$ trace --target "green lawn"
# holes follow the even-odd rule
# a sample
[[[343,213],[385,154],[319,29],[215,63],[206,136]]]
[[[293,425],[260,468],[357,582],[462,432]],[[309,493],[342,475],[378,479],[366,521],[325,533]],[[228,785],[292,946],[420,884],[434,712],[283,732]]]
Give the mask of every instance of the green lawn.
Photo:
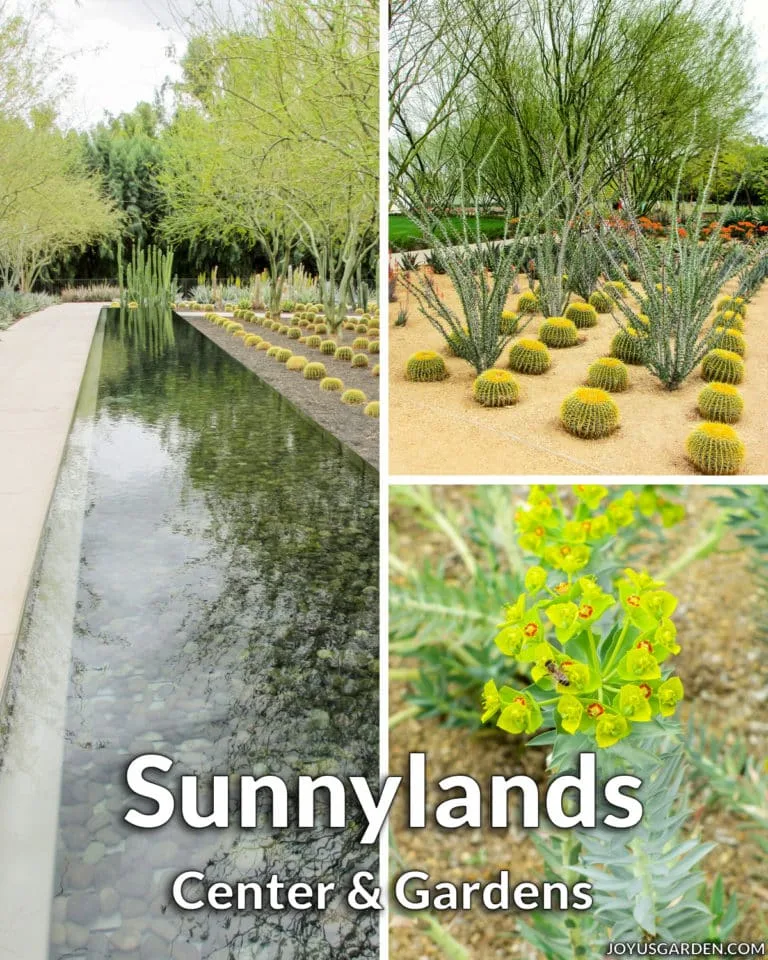
[[[404,215],[389,215],[389,247],[391,251],[396,252],[420,249],[428,247],[418,226],[408,217]],[[497,216],[484,216],[479,219],[484,239],[489,240],[495,240],[503,237],[505,224],[505,218]],[[442,220],[448,227],[454,229],[458,234],[461,230],[461,217],[447,217]],[[474,218],[470,218],[469,230],[474,233]]]

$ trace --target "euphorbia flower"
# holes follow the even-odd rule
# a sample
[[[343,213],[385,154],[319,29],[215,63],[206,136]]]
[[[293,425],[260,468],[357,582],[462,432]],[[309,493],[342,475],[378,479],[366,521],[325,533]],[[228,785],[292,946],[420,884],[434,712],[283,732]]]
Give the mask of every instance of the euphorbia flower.
[[[618,671],[619,675],[622,679],[633,681],[650,680],[658,679],[661,675],[659,663],[654,655],[652,645],[647,641],[639,641],[637,645],[627,653],[620,663]]]
[[[576,497],[583,502],[593,512],[608,494],[607,488],[601,485],[585,484],[578,484],[573,487]]]
[[[508,605],[505,609],[505,621],[494,641],[504,655],[516,657],[520,655],[524,646],[541,642],[544,636],[544,628],[535,606],[527,612],[525,608],[525,594],[522,594],[514,605]]]
[[[501,703],[499,693],[496,684],[492,679],[485,683],[482,696],[483,712],[481,716],[481,723],[485,723],[499,711],[501,707]]]
[[[542,725],[542,713],[538,704],[525,690],[516,693],[511,702],[503,708],[497,722],[499,728],[513,734],[533,733]]]
[[[525,580],[525,588],[528,593],[535,593],[541,590],[546,583],[547,577],[546,571],[541,566],[533,566],[526,571]]]
[[[585,567],[589,562],[591,554],[591,549],[583,544],[569,545],[571,544],[562,544],[547,548],[544,555],[547,562],[556,569],[562,570],[566,573],[572,574]]]
[[[643,722],[650,721],[652,716],[651,706],[644,690],[640,685],[626,684],[620,690],[616,698],[614,705],[619,712],[630,720],[637,722]]]
[[[629,734],[631,729],[630,724],[625,717],[615,714],[605,713],[598,718],[595,729],[596,742],[598,747],[603,748],[609,748]]]
[[[575,734],[579,728],[584,712],[584,708],[581,702],[574,696],[569,694],[565,694],[558,700],[557,707],[557,712],[560,718],[562,727],[568,734]]]
[[[660,685],[657,691],[657,695],[660,713],[664,716],[672,716],[675,712],[677,703],[684,698],[684,691],[682,681],[677,677],[671,677]]]

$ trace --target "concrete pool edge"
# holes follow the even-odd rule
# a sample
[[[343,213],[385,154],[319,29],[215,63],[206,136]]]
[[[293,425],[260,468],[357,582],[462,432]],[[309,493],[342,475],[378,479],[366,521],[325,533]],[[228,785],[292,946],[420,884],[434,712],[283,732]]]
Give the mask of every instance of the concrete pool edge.
[[[0,459],[4,468],[0,472],[0,703],[4,697],[7,679],[36,566],[41,539],[59,473],[102,304],[92,303],[57,304],[20,320],[0,335]]]

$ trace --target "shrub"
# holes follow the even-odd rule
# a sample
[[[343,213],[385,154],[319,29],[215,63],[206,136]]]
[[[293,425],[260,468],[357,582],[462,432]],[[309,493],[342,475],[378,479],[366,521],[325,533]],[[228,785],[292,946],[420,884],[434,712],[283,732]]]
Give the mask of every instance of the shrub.
[[[718,348],[735,353],[744,358],[746,350],[746,341],[744,336],[741,332],[734,328],[715,327],[715,331],[719,336],[717,343]]]
[[[341,398],[342,402],[348,405],[360,405],[365,404],[367,399],[365,394],[362,390],[356,389],[348,389],[343,392]]]
[[[535,314],[540,308],[540,304],[538,296],[532,291],[525,291],[519,296],[517,304],[517,314]]]
[[[570,320],[564,317],[553,317],[546,320],[542,325],[539,331],[539,338],[546,346],[558,349],[574,346],[578,343],[578,334],[575,324]]]
[[[324,364],[320,362],[315,361],[307,364],[303,370],[303,374],[306,379],[315,380],[321,380],[326,377],[326,369]]]
[[[613,393],[625,391],[629,385],[628,370],[620,359],[613,357],[602,357],[591,364],[588,369],[586,385]]]
[[[573,435],[585,439],[605,437],[618,428],[619,418],[619,411],[614,401],[606,391],[597,388],[581,387],[564,399],[561,409],[561,421],[566,430]]]
[[[342,391],[344,386],[343,382],[341,379],[333,377],[324,377],[320,383],[320,389],[331,392],[335,392]]]
[[[447,378],[449,374],[443,358],[433,351],[417,351],[407,360],[405,374],[407,380],[419,382],[432,382],[441,381]]]
[[[352,344],[352,348],[358,351],[363,350],[367,350],[370,342],[367,338],[359,337],[354,340]]]
[[[595,309],[598,314],[607,314],[611,312],[615,304],[613,300],[606,294],[598,290],[592,293],[589,298],[589,304]]]
[[[295,355],[287,359],[286,364],[286,369],[293,371],[301,371],[304,369],[308,362],[307,358],[303,356]]]
[[[742,396],[734,386],[726,383],[712,382],[702,389],[698,397],[698,410],[706,420],[725,423],[734,423],[738,421],[743,411],[744,403]]]
[[[363,368],[369,366],[369,360],[367,355],[363,353],[353,355],[351,362],[351,366],[354,368]]]
[[[277,359],[279,363],[285,363],[293,356],[292,351],[286,348],[281,348],[276,355],[276,359]]]
[[[380,405],[379,401],[370,401],[364,408],[363,412],[366,416],[374,418],[379,418],[380,410]]]
[[[525,338],[518,341],[511,347],[508,360],[509,368],[515,372],[536,375],[542,374],[548,370],[551,364],[549,353],[545,344],[538,340]]]
[[[513,335],[516,331],[519,324],[519,314],[511,311],[503,311],[501,315],[501,320],[499,328],[501,333],[505,335]]]
[[[644,365],[644,341],[633,327],[627,327],[619,330],[613,338],[611,344],[611,353],[614,358],[633,365]]]
[[[337,343],[333,340],[323,340],[318,334],[310,338],[311,340],[319,342],[319,348],[321,353],[325,355],[331,356],[335,354],[337,350]]]
[[[479,375],[475,380],[473,386],[473,395],[475,400],[482,405],[488,407],[501,407],[516,404],[519,398],[519,387],[512,374],[507,371],[494,368]]]
[[[336,347],[334,354],[335,359],[345,362],[350,362],[355,353],[350,346],[343,345],[343,346]]]
[[[738,473],[743,462],[745,451],[744,445],[732,427],[722,423],[705,423],[691,431],[686,444],[687,452],[694,465],[703,473],[711,475],[732,475]]]
[[[596,310],[591,304],[587,303],[576,302],[569,305],[566,310],[565,317],[571,321],[577,329],[584,329],[594,327],[598,322],[598,315]]]
[[[73,302],[111,302],[120,300],[120,287],[106,284],[89,284],[84,286],[66,287],[60,292],[60,299],[62,303]],[[187,304],[179,303],[175,306],[179,309],[185,309]]]
[[[738,384],[743,381],[745,373],[744,362],[739,355],[733,352],[717,348],[710,351],[703,359],[701,370],[702,378],[707,381],[715,381],[728,384]]]

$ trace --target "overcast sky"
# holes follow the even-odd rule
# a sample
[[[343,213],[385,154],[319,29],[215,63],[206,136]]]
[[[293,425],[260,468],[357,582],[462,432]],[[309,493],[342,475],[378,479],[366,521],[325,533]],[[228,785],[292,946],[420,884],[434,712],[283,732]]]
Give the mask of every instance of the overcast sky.
[[[177,57],[183,53],[185,45],[183,33],[169,9],[169,0],[51,0],[56,28],[51,40],[62,53],[76,56],[67,63],[66,70],[74,82],[73,90],[62,101],[63,120],[79,128],[83,128],[101,119],[105,110],[114,114],[130,110],[140,100],[150,100],[166,79],[178,79],[179,69],[168,49]],[[758,58],[763,88],[768,87],[768,2],[764,0],[743,0],[744,18],[758,36]],[[768,137],[768,104],[755,131]],[[175,8],[188,12],[194,7],[195,0],[172,0]]]

